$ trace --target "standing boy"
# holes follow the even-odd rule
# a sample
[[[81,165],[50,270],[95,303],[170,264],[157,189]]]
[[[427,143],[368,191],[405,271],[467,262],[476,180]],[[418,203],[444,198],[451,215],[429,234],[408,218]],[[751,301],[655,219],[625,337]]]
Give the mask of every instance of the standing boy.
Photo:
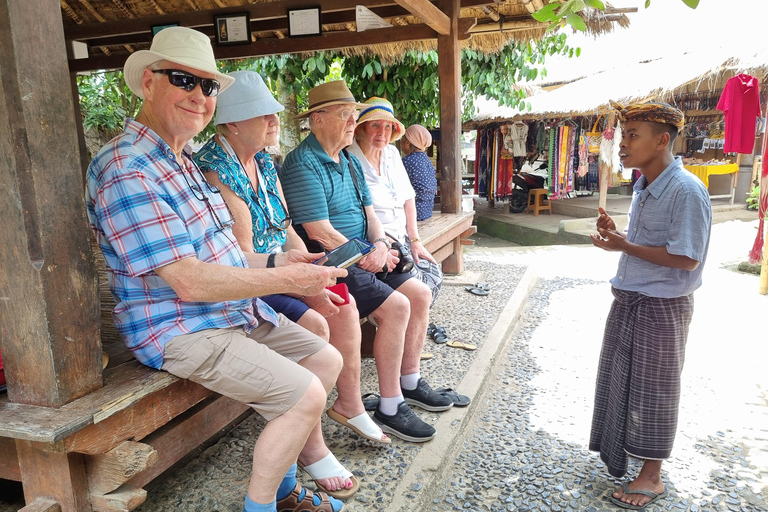
[[[627,455],[642,459],[644,464],[636,479],[626,482],[610,499],[623,508],[639,509],[666,496],[666,489],[661,480],[661,462],[670,456],[677,425],[681,374],[689,325],[693,311],[693,292],[700,286],[710,238],[711,208],[708,191],[700,180],[683,168],[682,159],[673,157],[673,142],[683,125],[683,112],[666,104],[654,103],[617,107],[624,126],[620,155],[623,166],[639,169],[642,175],[636,183],[626,232],[619,234],[613,221],[601,207],[597,223],[598,235],[590,235],[594,245],[605,250],[622,252],[617,273],[611,281],[614,300],[606,324],[597,378],[595,404],[589,449],[598,452],[613,477],[621,477],[627,472]]]

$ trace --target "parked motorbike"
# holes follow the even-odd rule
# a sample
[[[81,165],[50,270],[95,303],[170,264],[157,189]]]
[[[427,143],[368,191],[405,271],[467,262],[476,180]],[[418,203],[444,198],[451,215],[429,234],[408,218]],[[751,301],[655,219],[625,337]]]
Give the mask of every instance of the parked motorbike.
[[[527,172],[514,172],[512,179],[512,188],[509,201],[509,211],[512,213],[521,213],[525,211],[528,205],[528,199],[529,189],[545,188],[547,177]],[[546,169],[546,164],[543,164],[538,170]]]

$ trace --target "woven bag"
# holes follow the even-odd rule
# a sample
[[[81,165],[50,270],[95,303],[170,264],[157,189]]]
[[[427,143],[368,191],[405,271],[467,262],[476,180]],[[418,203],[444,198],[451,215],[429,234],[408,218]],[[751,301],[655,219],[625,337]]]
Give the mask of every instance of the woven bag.
[[[588,152],[592,154],[598,154],[600,151],[600,147],[602,139],[602,132],[598,130],[598,125],[600,121],[603,116],[601,115],[597,117],[591,131],[586,132],[588,147]]]

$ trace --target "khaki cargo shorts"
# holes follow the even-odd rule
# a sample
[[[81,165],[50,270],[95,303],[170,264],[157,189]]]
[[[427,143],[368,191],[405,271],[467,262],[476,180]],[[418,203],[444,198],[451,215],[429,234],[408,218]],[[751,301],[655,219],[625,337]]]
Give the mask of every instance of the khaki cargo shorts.
[[[328,343],[279,314],[279,327],[264,321],[248,335],[241,327],[221,329],[209,329],[174,337],[165,345],[162,369],[176,376],[196,382],[213,391],[247,404],[269,421],[289,410],[305,393],[313,377],[312,373],[296,362],[316,353]]]

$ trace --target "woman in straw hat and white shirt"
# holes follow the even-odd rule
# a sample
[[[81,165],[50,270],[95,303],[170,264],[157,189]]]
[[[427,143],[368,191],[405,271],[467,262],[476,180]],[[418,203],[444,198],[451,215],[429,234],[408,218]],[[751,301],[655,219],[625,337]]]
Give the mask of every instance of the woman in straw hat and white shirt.
[[[291,219],[283,198],[283,191],[271,157],[263,150],[278,143],[279,121],[277,114],[285,108],[275,100],[259,74],[251,71],[238,71],[228,74],[237,80],[227,93],[219,97],[215,120],[217,132],[193,158],[211,182],[219,188],[235,219],[233,231],[245,254],[268,254],[267,266],[273,265],[275,255],[285,251],[289,255],[296,251],[306,253],[306,246],[291,225]],[[365,412],[360,396],[360,332],[358,315],[353,296],[347,306],[337,294],[325,290],[321,295],[300,298],[282,294],[260,297],[276,310],[308,330],[330,341],[345,357],[358,363],[344,366],[348,371],[338,378],[339,398],[329,411],[329,415],[336,413],[350,419],[350,427],[366,439],[382,443],[392,442]],[[298,461],[324,491],[338,498],[348,498],[358,490],[358,482],[339,462],[326,447],[323,454],[301,452]],[[319,427],[313,433],[323,440]]]
[[[415,193],[397,149],[392,143],[400,139],[405,132],[404,125],[394,117],[392,104],[384,98],[373,97],[365,102],[365,107],[361,112],[355,132],[355,140],[348,150],[361,161],[373,203],[373,207],[387,235],[409,248],[415,263],[414,270],[420,279],[429,287],[431,294],[431,303],[435,302],[444,276],[433,257],[421,242],[418,231],[415,201]],[[390,265],[390,271],[394,270],[394,265]]]

